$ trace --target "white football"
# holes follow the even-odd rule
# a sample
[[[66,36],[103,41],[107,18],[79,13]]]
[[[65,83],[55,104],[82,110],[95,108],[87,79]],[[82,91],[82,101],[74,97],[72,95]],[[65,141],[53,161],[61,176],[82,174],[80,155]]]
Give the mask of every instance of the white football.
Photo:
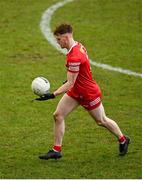
[[[42,77],[38,77],[36,78],[32,81],[31,88],[34,93],[39,96],[43,96],[43,95],[48,93],[50,89],[50,84],[48,80],[46,78]]]

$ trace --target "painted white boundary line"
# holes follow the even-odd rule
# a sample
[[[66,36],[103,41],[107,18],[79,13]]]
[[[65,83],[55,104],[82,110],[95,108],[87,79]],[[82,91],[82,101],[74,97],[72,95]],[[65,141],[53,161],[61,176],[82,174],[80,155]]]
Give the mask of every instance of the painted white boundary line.
[[[66,50],[61,49],[59,45],[57,43],[51,30],[50,23],[52,16],[56,10],[57,10],[61,7],[70,2],[72,2],[75,0],[65,0],[60,2],[59,2],[51,6],[43,13],[40,24],[40,28],[43,34],[49,43],[59,51],[63,53],[64,54],[66,54]],[[98,63],[94,61],[90,60],[90,63],[95,66],[104,69],[112,71],[115,71],[120,73],[142,78],[142,74],[140,73],[134,72],[130,70],[119,68],[121,67],[116,67],[110,66],[112,65]]]

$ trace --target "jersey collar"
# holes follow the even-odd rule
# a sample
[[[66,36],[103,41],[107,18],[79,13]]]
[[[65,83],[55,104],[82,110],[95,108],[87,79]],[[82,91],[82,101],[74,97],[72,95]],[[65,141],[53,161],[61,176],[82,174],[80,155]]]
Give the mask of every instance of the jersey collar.
[[[69,54],[71,52],[72,48],[76,46],[76,45],[79,43],[75,41],[74,43],[68,51],[67,54]]]

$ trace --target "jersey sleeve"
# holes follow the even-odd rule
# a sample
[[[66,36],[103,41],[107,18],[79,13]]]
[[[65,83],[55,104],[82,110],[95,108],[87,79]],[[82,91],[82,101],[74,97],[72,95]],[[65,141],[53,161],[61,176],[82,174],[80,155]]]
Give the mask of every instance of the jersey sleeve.
[[[67,71],[74,73],[78,73],[80,68],[81,62],[81,60],[79,58],[75,57],[69,57],[67,60],[67,65],[66,63]]]

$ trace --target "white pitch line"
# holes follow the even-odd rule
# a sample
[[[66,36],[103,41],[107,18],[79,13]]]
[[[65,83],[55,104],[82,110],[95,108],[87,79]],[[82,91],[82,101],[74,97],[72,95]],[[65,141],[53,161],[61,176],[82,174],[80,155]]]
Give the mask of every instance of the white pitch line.
[[[64,54],[66,54],[66,50],[61,49],[59,45],[58,45],[54,36],[51,30],[50,23],[52,16],[54,13],[56,11],[61,7],[70,2],[72,2],[75,0],[66,0],[59,2],[51,6],[43,13],[40,24],[40,28],[44,36],[51,45],[56,48],[56,49]],[[98,63],[92,60],[90,60],[90,63],[95,66],[104,69],[112,71],[115,71],[120,73],[129,75],[142,78],[142,74],[140,73],[135,72],[130,70],[124,69],[123,69],[120,67],[114,67],[110,65],[106,64]]]

